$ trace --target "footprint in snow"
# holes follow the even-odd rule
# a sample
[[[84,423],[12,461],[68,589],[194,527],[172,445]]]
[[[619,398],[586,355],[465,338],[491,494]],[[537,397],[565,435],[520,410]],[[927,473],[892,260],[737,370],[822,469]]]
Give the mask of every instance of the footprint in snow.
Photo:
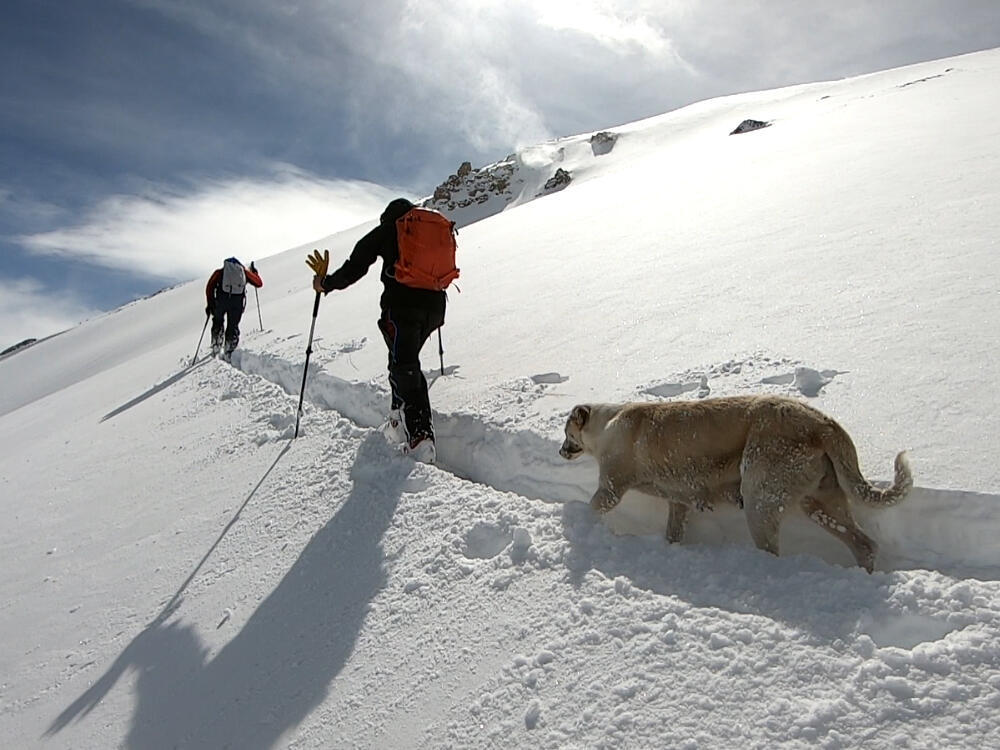
[[[678,396],[684,393],[696,390],[700,387],[698,382],[688,382],[686,383],[676,382],[665,383],[649,387],[642,390],[641,393],[650,395],[661,398],[669,398]]]
[[[534,384],[559,384],[565,382],[569,379],[568,376],[564,376],[557,372],[550,372],[533,375],[530,377]]]
[[[272,428],[280,430],[285,428],[294,422],[294,417],[289,414],[282,414],[276,413],[269,416],[266,421]]]
[[[702,374],[697,381],[664,383],[646,388],[641,390],[641,393],[654,396],[660,398],[670,398],[681,395],[688,392],[697,391],[697,398],[705,398],[710,394],[711,390],[708,383],[708,379],[706,375]]]
[[[761,383],[768,384],[789,385],[807,397],[815,397],[819,395],[820,391],[838,375],[844,373],[834,370],[827,370],[819,371],[806,367],[796,367],[793,373],[788,373],[762,378]]]
[[[869,636],[878,647],[892,647],[909,650],[923,643],[938,641],[954,630],[954,626],[942,620],[919,614],[895,614],[877,618],[870,615],[865,615],[859,623],[860,631]]]
[[[338,354],[349,354],[363,349],[367,341],[367,337],[363,337],[359,339],[353,340],[342,345],[334,350]]]
[[[480,521],[466,533],[464,555],[470,559],[488,559],[498,556],[513,540],[513,536],[510,532],[490,523]]]

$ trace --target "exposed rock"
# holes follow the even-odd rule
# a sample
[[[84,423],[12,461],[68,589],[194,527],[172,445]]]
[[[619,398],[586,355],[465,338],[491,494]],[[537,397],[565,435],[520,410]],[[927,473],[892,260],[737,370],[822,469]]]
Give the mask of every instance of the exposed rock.
[[[537,195],[544,195],[561,190],[567,186],[572,180],[571,174],[567,171],[561,168],[557,168],[555,174],[544,183],[543,190]]]
[[[435,189],[432,197],[424,201],[423,205],[442,211],[449,215],[461,214],[463,209],[482,205],[494,199],[498,205],[497,211],[514,198],[511,188],[514,175],[517,168],[516,155],[510,155],[507,159],[478,169],[472,167],[471,162],[463,162],[455,174],[450,175],[445,181]],[[480,218],[483,212],[477,211],[475,215]]]
[[[608,131],[601,131],[591,136],[590,141],[589,140],[594,156],[604,155],[611,152],[619,135]]]
[[[552,163],[547,167],[542,163],[527,167],[517,154],[511,154],[503,160],[478,168],[472,167],[470,162],[463,162],[456,172],[435,188],[431,196],[423,200],[421,205],[441,211],[460,227],[500,212],[513,202],[546,195],[562,189],[571,181],[570,171],[560,168],[546,181],[541,189],[537,187],[548,171],[556,166]],[[553,162],[557,162],[565,156],[561,149],[550,156]],[[615,135],[610,133],[610,142],[603,137],[599,141],[613,143]]]
[[[0,353],[0,357],[28,347],[37,342],[37,338],[29,338],[7,348]]]
[[[763,121],[751,119],[744,119],[732,132],[731,130],[730,135],[743,133],[761,129],[771,125],[771,121]]]

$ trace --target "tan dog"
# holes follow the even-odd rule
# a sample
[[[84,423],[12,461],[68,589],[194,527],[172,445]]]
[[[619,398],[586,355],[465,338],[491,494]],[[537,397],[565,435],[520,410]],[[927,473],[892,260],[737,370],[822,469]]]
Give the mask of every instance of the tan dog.
[[[565,427],[565,439],[559,454],[572,460],[585,453],[592,455],[599,464],[599,483],[590,505],[602,514],[614,508],[630,488],[670,500],[667,540],[681,541],[689,508],[708,509],[718,500],[741,504],[753,540],[757,547],[777,555],[781,519],[787,509],[797,503],[809,518],[849,547],[859,565],[872,572],[878,546],[859,528],[852,515],[849,500],[884,507],[901,501],[912,487],[912,478],[905,451],[896,455],[894,483],[886,489],[874,488],[860,473],[855,446],[846,431],[832,419],[796,399],[777,396],[740,396],[689,401],[575,405]]]

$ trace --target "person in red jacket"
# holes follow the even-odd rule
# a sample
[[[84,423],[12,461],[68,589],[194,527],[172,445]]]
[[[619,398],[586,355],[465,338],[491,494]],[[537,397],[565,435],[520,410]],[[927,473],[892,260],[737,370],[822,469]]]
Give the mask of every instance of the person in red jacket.
[[[235,256],[225,260],[223,266],[213,272],[206,286],[206,315],[212,316],[212,354],[216,356],[225,344],[224,355],[228,360],[239,341],[239,325],[246,303],[246,284],[259,288],[262,287],[262,281],[253,263],[247,269]]]

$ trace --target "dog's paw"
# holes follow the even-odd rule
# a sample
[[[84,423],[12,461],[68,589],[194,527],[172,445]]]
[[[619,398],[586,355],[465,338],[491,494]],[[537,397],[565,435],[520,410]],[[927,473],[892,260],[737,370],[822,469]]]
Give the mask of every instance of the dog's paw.
[[[602,515],[610,511],[617,506],[619,499],[612,493],[604,489],[600,489],[595,494],[590,501],[590,505],[593,510]]]

